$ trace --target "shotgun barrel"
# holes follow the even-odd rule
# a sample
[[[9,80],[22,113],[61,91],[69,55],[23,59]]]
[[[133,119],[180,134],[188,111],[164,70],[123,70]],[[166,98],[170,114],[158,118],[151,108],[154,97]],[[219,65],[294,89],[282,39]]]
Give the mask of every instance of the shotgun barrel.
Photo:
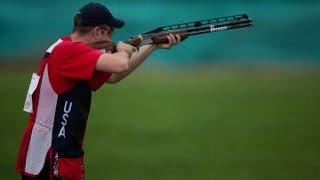
[[[167,43],[168,41],[166,36],[169,34],[174,34],[172,35],[178,34],[180,35],[182,40],[183,40],[190,36],[202,34],[228,30],[233,29],[247,27],[252,25],[252,19],[246,14],[240,14],[242,15],[237,15],[217,18],[201,20],[192,22],[178,24],[166,26],[159,27],[151,31],[137,35],[138,36],[131,37],[128,43],[133,46],[138,47],[142,45],[150,44],[154,44]]]

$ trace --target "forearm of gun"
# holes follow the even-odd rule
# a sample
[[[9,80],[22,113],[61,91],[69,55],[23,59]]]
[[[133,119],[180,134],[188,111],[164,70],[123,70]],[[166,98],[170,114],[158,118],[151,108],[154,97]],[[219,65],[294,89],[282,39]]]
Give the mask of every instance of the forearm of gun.
[[[168,43],[168,40],[167,35],[171,34],[175,35],[174,36],[178,34],[181,38],[181,41],[185,40],[188,36],[188,34],[186,31],[176,32],[172,32],[172,33],[168,31],[167,33],[162,33],[154,34],[147,36],[141,37],[143,36],[139,36],[131,38],[130,40],[125,43],[127,43],[135,47],[139,47],[143,45],[152,44],[157,44]],[[114,53],[117,51],[116,47],[116,43],[109,42],[104,44],[103,45],[106,52]]]
[[[167,35],[171,34],[175,36],[178,35],[181,37],[181,41],[185,40],[188,36],[188,33],[186,31],[183,31],[179,32],[174,32],[170,33],[170,32],[163,34],[157,34],[153,35],[150,37],[152,41],[151,45],[152,44],[157,44],[168,43],[168,40]]]

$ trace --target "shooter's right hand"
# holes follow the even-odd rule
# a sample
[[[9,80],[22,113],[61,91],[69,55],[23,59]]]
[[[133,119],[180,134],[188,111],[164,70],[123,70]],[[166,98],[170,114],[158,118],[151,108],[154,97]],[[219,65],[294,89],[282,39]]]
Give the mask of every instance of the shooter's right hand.
[[[137,51],[137,48],[129,44],[125,43],[121,41],[119,41],[116,46],[117,52],[119,52],[123,51],[127,53],[129,57],[131,57],[133,53]]]

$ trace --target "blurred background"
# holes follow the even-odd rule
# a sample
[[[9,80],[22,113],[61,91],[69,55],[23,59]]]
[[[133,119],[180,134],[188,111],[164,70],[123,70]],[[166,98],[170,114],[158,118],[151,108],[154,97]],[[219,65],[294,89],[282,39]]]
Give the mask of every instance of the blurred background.
[[[248,1],[232,0],[198,0],[164,0],[160,1],[140,0],[108,1],[97,1],[107,6],[115,16],[126,21],[126,25],[121,29],[117,29],[114,35],[114,41],[126,40],[133,36],[160,26],[211,18],[246,13],[253,19],[253,27],[191,37],[181,44],[168,51],[162,50],[155,52],[141,68],[117,85],[107,85],[94,94],[85,140],[86,160],[86,179],[147,179],[171,180],[184,179],[252,180],[263,179],[320,179],[320,113],[320,64],[319,37],[320,1],[312,0],[252,0]],[[49,1],[31,0],[27,1],[3,0],[0,4],[0,68],[1,98],[0,111],[2,115],[0,130],[0,179],[20,179],[14,171],[14,165],[24,126],[27,122],[27,114],[22,111],[25,96],[32,72],[36,71],[38,63],[46,49],[60,37],[69,34],[72,28],[73,17],[79,8],[89,1]]]

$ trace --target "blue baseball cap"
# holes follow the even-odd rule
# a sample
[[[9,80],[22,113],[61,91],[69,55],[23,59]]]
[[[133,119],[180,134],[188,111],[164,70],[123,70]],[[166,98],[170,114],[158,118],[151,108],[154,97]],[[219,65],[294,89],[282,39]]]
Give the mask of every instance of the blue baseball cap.
[[[88,26],[90,27],[102,25],[106,24],[116,28],[120,28],[124,26],[124,21],[114,17],[108,9],[104,6],[98,3],[92,3],[92,2],[85,5],[78,11],[76,15],[81,19],[80,23],[74,21],[74,26]]]

